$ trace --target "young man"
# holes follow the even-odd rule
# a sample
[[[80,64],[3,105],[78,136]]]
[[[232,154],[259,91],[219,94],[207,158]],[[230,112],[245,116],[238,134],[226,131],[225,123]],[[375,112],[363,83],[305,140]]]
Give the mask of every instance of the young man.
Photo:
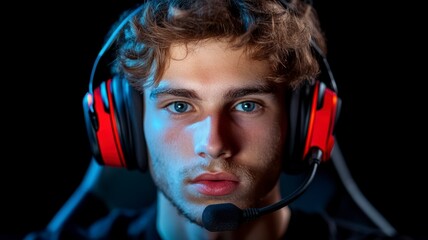
[[[285,146],[292,140],[288,138],[294,130],[290,128],[290,93],[304,85],[313,83],[319,76],[321,69],[317,52],[326,50],[325,41],[314,9],[303,1],[255,0],[152,0],[145,3],[117,29],[116,50],[117,56],[113,71],[117,81],[127,81],[141,96],[143,123],[138,127],[143,128],[144,144],[138,141],[131,141],[137,152],[147,147],[147,160],[138,157],[134,167],[149,171],[158,190],[157,200],[152,208],[134,212],[115,212],[85,228],[77,226],[64,226],[61,232],[33,234],[27,238],[42,239],[70,238],[75,239],[315,239],[386,239],[387,235],[375,230],[359,231],[338,225],[326,216],[306,215],[284,207],[247,221],[242,221],[240,212],[234,213],[235,209],[258,209],[280,202],[282,198],[279,181],[282,171],[287,169],[286,163],[290,157]],[[232,208],[220,208],[220,213],[207,211],[206,207],[225,203],[232,204]],[[120,159],[127,161],[130,155],[119,151]],[[101,159],[102,164],[109,164],[106,159]],[[328,156],[330,152],[324,152],[322,157]],[[228,223],[229,218],[238,218]],[[128,165],[122,162],[118,165]]]

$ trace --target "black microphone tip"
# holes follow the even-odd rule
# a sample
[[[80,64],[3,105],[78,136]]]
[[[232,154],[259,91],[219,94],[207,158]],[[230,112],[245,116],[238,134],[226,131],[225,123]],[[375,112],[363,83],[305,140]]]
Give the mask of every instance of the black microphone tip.
[[[236,206],[230,203],[224,203],[220,204],[208,205],[204,210],[202,217],[203,227],[212,232],[229,231],[237,229],[243,220],[243,211]]]

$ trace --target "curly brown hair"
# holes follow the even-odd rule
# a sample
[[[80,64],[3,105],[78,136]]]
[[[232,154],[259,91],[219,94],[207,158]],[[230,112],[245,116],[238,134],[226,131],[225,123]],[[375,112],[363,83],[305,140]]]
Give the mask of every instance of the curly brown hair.
[[[210,39],[227,40],[231,48],[243,48],[255,59],[269,61],[272,67],[272,76],[266,76],[274,81],[283,82],[294,88],[298,86],[306,80],[316,78],[319,73],[319,65],[311,47],[313,42],[325,52],[326,48],[324,35],[321,30],[317,14],[314,8],[300,0],[292,0],[286,3],[276,0],[148,0],[139,12],[132,17],[121,30],[120,34],[116,42],[116,52],[117,56],[113,69],[114,73],[122,75],[137,89],[141,91],[145,85],[158,83],[168,63],[169,55],[169,50],[172,44],[185,44],[194,43]]]

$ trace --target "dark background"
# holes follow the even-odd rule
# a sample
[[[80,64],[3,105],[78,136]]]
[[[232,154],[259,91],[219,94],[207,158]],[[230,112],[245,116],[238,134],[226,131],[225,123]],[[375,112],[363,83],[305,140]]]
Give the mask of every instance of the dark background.
[[[1,196],[0,207],[0,238],[5,239],[18,239],[28,232],[42,229],[70,196],[83,177],[90,160],[89,148],[83,120],[82,99],[88,88],[88,82],[92,64],[112,23],[117,19],[121,11],[134,5],[135,1],[106,0],[83,3],[77,1],[52,4],[38,2],[26,3],[22,2],[8,10],[13,16],[5,21],[2,37],[4,43],[2,68],[5,75],[2,80],[2,159],[0,179]],[[426,236],[427,193],[425,166],[427,158],[424,154],[427,133],[426,122],[425,75],[426,63],[419,23],[423,22],[417,12],[418,6],[405,6],[389,3],[370,5],[347,1],[331,0],[327,1],[315,1],[327,37],[330,50],[328,58],[336,79],[343,105],[336,132],[336,136],[352,174],[360,189],[378,210],[402,233],[417,236]]]

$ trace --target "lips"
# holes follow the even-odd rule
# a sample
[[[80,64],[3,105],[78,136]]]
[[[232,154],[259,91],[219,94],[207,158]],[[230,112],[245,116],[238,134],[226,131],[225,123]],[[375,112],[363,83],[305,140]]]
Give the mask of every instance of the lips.
[[[214,196],[220,196],[227,195],[233,192],[237,187],[239,182],[237,178],[233,175],[226,173],[207,173],[197,176],[192,182],[198,192],[205,195]]]

